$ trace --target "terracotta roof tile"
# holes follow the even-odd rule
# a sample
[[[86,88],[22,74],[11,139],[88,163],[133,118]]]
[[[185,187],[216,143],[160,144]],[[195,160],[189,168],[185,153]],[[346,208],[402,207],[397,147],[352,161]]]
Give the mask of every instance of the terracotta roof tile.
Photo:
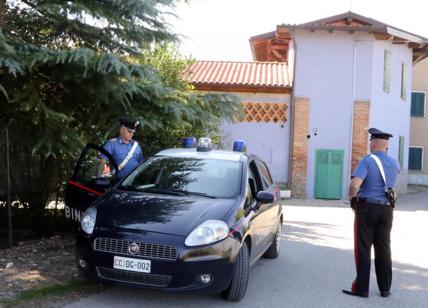
[[[222,85],[272,87],[290,87],[291,85],[288,76],[288,72],[287,63],[283,62],[240,62],[218,61],[197,61],[190,66],[185,72],[185,76],[194,84]]]

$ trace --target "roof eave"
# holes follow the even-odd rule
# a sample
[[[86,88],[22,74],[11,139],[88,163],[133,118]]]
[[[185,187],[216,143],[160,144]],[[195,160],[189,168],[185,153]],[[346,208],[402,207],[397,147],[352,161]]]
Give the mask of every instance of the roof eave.
[[[254,62],[256,59],[256,53],[254,43],[254,41],[251,41],[251,38],[249,41],[252,55],[253,59]]]
[[[317,30],[330,31],[336,31],[367,32],[387,34],[393,37],[397,37],[409,42],[421,43],[428,42],[428,39],[418,35],[389,26],[378,26],[374,27],[370,26],[360,26],[356,27],[348,26],[338,26],[320,25],[316,26],[312,25],[281,25],[277,27],[283,27],[295,30],[308,30],[313,31]]]
[[[415,35],[406,31],[403,31],[396,28],[390,27],[388,25],[387,29],[387,33],[393,36],[395,36],[406,40],[410,42],[412,42],[421,43],[425,41],[425,43],[427,39],[417,35]]]
[[[259,93],[257,92],[269,93],[290,94],[292,90],[292,86],[286,85],[288,86],[274,86],[260,85],[238,84],[214,83],[203,83],[193,82],[192,84],[196,90],[201,91],[208,91],[231,92],[242,92]]]
[[[250,42],[254,41],[267,39],[270,38],[274,38],[276,31],[270,31],[272,32],[268,32],[251,37],[249,39]]]
[[[348,12],[320,19],[305,23],[295,25],[289,24],[283,24],[278,27],[284,27],[292,29],[326,30],[335,31],[365,31],[378,32],[392,35],[409,41],[410,42],[415,42],[428,41],[428,39],[423,37],[416,34],[411,33],[407,31],[396,28],[387,24],[374,19],[366,17],[362,15],[350,11]],[[367,24],[369,24],[372,26],[346,27],[342,27],[323,25],[321,25],[327,23],[344,18],[357,19]]]
[[[428,58],[428,46],[426,43],[423,47],[416,50],[413,50],[413,65],[414,65],[419,62],[427,58]]]
[[[309,30],[313,31],[317,30],[332,31],[349,31],[356,32],[354,31],[371,32],[388,33],[386,27],[376,26],[377,27],[367,26],[342,26],[320,25],[316,25],[318,26],[310,25],[281,25],[281,27],[283,27],[295,30]]]
[[[356,13],[349,11],[344,13],[343,13],[324,18],[319,19],[304,23],[300,24],[301,25],[312,25],[322,23],[326,23],[341,19],[347,18],[358,19],[366,23],[371,24],[375,24],[377,25],[384,24],[378,21]]]

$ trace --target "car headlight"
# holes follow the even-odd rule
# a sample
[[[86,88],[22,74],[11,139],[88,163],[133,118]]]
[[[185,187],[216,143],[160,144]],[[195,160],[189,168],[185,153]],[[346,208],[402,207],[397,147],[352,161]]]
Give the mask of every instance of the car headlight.
[[[97,214],[97,210],[95,208],[91,207],[92,208],[89,208],[85,211],[81,220],[81,227],[84,232],[88,234],[92,234],[95,224]]]
[[[223,239],[227,237],[229,232],[229,228],[225,222],[217,220],[208,220],[201,224],[197,227],[189,234],[185,240],[185,246],[196,246],[209,244]]]

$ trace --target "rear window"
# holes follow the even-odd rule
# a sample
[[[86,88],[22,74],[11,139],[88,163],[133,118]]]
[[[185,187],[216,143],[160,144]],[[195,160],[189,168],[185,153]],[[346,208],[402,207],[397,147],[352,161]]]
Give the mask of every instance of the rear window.
[[[210,195],[219,198],[234,198],[240,193],[242,166],[242,162],[213,159],[184,158],[157,156],[150,159],[144,163],[133,172],[122,182],[122,186],[130,186],[138,188],[143,191],[153,188],[180,190],[196,193],[201,193]]]

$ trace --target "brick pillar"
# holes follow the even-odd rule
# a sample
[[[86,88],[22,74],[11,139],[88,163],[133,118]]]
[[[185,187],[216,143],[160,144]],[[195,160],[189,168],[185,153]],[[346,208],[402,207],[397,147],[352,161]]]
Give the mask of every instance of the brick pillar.
[[[309,98],[297,97],[294,99],[293,118],[293,132],[292,153],[291,180],[291,193],[293,197],[306,198],[307,196],[306,188],[307,180],[308,147],[308,138],[307,138],[309,126],[309,111],[310,103]]]
[[[353,131],[352,142],[352,158],[351,171],[353,171],[360,159],[364,156],[368,154],[368,131],[370,107],[370,101],[359,101],[355,100],[354,103]]]

